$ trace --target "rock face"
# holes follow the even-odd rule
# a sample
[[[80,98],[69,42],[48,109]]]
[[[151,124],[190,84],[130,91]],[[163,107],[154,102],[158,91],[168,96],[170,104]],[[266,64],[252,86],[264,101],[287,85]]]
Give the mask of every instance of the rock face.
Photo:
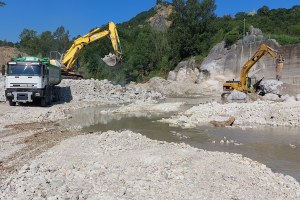
[[[170,71],[168,75],[167,85],[168,89],[163,89],[167,92],[163,92],[161,90],[157,90],[160,92],[167,95],[173,95],[171,94],[180,95],[187,94],[222,93],[222,86],[223,82],[227,79],[222,75],[221,76],[218,71],[214,74],[207,70],[209,69],[199,70],[201,63],[197,63],[194,57],[192,57],[187,60],[180,62],[173,71]],[[149,82],[154,82],[150,80]],[[168,91],[173,91],[169,93]],[[165,82],[167,81],[162,81]]]
[[[164,5],[159,4],[155,7],[156,13],[156,14],[147,21],[150,23],[150,26],[157,30],[161,31],[165,30],[170,26],[172,22],[168,20],[168,18],[172,12],[173,10],[173,6],[171,5],[166,6]]]
[[[226,43],[222,42],[216,45],[202,63],[200,70],[208,70],[212,75],[219,74],[226,76],[228,80],[235,78],[239,78],[240,71],[242,67],[247,61],[258,50],[261,43],[262,38],[258,30],[254,30],[255,35],[249,35],[245,37],[243,43],[240,41],[229,48],[225,48],[225,44]],[[293,84],[300,84],[300,44],[294,45],[279,46],[277,42],[273,40],[262,41],[264,43],[278,51],[284,55],[285,61],[282,73],[282,81],[286,83]],[[272,57],[265,55],[254,65],[250,72],[256,70],[260,69],[260,71],[256,74],[258,78],[275,79],[276,75],[276,65],[275,61]]]
[[[24,56],[27,54],[23,52],[22,52],[16,48],[11,47],[7,47],[3,46],[5,47],[0,47],[0,72],[2,68],[2,65],[6,65],[8,61],[10,61],[12,57],[17,56]],[[5,85],[4,81],[5,79],[2,75],[1,73],[0,76],[0,102],[5,101],[6,101],[5,94],[4,96]]]
[[[200,73],[198,67],[199,69],[200,65],[196,65],[195,57],[194,59],[193,57],[185,61],[180,62],[173,71],[170,71],[168,76],[168,80],[174,81],[183,82],[195,83],[199,77]]]
[[[0,47],[0,68],[2,65],[6,65],[7,62],[11,60],[12,57],[17,56],[24,56],[27,54],[23,52],[22,52],[16,48],[12,47]]]

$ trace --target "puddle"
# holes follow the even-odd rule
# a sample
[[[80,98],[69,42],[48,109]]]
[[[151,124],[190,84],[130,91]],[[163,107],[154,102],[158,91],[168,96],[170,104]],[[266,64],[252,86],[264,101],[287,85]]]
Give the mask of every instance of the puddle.
[[[91,109],[83,109],[72,114],[73,118],[68,120],[67,124],[84,126],[83,131],[93,132],[100,131],[104,132],[110,130],[120,131],[121,130],[130,130],[144,135],[151,139],[179,143],[183,142],[195,147],[211,151],[217,151],[235,153],[241,154],[266,165],[271,168],[274,172],[278,172],[292,176],[300,182],[300,128],[272,127],[260,127],[253,129],[229,128],[216,128],[209,126],[200,127],[192,129],[183,129],[176,127],[170,127],[168,124],[156,122],[161,118],[170,116],[170,113],[164,114],[142,113],[122,114],[102,113],[103,108],[93,108]],[[233,141],[228,144],[219,142],[222,140]],[[176,102],[181,101],[177,99]]]

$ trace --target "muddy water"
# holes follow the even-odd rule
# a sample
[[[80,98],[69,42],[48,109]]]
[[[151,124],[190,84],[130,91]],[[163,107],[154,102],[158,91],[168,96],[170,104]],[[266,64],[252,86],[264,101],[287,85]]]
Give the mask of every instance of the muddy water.
[[[271,168],[274,172],[278,172],[290,175],[300,181],[300,128],[270,127],[259,127],[254,129],[228,128],[216,128],[209,126],[190,129],[183,129],[176,127],[171,127],[167,124],[156,122],[163,117],[167,117],[171,114],[138,113],[127,115],[121,114],[102,113],[103,108],[93,109],[84,109],[76,113],[72,113],[73,118],[66,123],[70,124],[76,124],[84,126],[83,131],[93,132],[113,130],[117,131],[126,129],[135,132],[140,133],[152,139],[170,142],[183,142],[195,147],[211,151],[218,151],[234,153],[238,153],[264,164]],[[224,143],[220,142],[223,139]]]

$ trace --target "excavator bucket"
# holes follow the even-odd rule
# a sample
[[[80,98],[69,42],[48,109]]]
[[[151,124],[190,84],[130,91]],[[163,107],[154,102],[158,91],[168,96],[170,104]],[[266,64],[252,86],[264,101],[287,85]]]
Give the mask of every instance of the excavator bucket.
[[[109,66],[115,66],[117,63],[117,56],[115,54],[109,53],[107,56],[106,54],[104,58],[101,59]]]

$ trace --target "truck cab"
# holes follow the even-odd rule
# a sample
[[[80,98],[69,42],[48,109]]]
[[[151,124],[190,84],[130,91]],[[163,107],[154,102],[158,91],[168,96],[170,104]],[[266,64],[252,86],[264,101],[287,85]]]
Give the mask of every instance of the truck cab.
[[[45,58],[40,59],[36,57],[24,57],[20,58],[14,58],[9,62],[7,64],[7,70],[5,82],[5,95],[7,100],[12,107],[18,103],[24,103],[37,101],[41,102],[42,106],[45,106],[45,104],[49,104],[53,96],[53,86],[59,84],[61,79],[60,76],[60,69],[54,66],[52,68],[49,63],[49,59]]]

